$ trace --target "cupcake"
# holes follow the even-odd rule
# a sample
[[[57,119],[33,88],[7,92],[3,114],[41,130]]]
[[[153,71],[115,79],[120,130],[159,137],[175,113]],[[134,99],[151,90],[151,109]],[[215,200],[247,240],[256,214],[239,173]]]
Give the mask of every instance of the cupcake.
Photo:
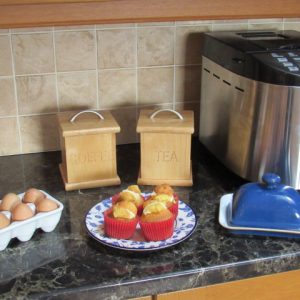
[[[104,230],[107,236],[114,238],[121,239],[128,239],[134,234],[138,221],[137,213],[137,209],[134,203],[127,201],[120,201],[115,204],[109,209],[104,212]]]
[[[143,210],[140,220],[140,226],[143,234],[146,240],[151,241],[157,241],[164,240],[169,238],[173,235],[174,231],[174,226],[175,218],[174,214],[170,212],[170,211],[164,203],[156,200],[148,200]]]
[[[138,186],[136,185],[130,185],[132,186],[127,186],[129,187],[118,194],[112,197],[112,202],[113,204],[117,202],[124,201],[126,201],[134,203],[138,210],[138,215],[141,215],[143,208],[144,199]]]
[[[157,185],[154,190],[149,199],[150,200],[156,200],[165,204],[170,211],[174,214],[176,218],[178,214],[178,209],[179,201],[178,197],[170,185],[166,184],[160,184],[162,185]]]

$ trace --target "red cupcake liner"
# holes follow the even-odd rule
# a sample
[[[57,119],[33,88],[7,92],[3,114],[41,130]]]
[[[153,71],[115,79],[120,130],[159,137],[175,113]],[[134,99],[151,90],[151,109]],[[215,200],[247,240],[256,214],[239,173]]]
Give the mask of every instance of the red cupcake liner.
[[[170,219],[162,221],[156,222],[144,222],[140,220],[140,226],[143,234],[146,240],[151,241],[159,241],[164,240],[169,238],[173,235],[174,231],[175,216],[173,215]]]
[[[118,193],[112,196],[112,203],[113,205],[118,202],[118,200],[120,193]]]
[[[168,208],[170,212],[174,214],[175,218],[176,219],[178,215],[179,206],[179,202],[177,199],[176,201],[172,206]]]
[[[138,222],[138,218],[136,217],[135,219],[129,220],[121,220],[115,219],[109,216],[109,215],[112,211],[112,209],[110,208],[104,212],[104,230],[106,235],[113,238],[122,239],[129,239],[134,233]]]

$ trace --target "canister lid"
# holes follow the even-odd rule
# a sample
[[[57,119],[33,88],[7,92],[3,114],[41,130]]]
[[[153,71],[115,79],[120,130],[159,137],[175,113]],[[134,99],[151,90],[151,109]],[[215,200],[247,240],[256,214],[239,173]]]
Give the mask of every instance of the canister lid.
[[[140,114],[137,126],[137,132],[141,133],[142,132],[153,132],[176,133],[188,133],[192,134],[194,131],[194,112],[190,110],[179,111],[175,111],[167,109],[158,110],[158,111],[149,110],[145,109],[140,111]]]
[[[59,126],[63,136],[72,136],[89,134],[106,133],[113,133],[120,132],[120,127],[110,112],[108,111],[85,110],[80,112],[64,112],[57,115],[58,119]]]

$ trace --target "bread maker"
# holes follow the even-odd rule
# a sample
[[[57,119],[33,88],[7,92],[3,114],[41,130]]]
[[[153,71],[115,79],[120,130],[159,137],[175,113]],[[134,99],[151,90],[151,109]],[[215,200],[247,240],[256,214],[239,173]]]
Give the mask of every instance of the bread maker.
[[[300,32],[294,31],[246,31],[244,32],[216,32],[204,34],[204,42],[202,70],[199,139],[222,163],[239,176],[251,181],[258,181],[264,173],[272,172],[280,175],[282,182],[300,190]]]

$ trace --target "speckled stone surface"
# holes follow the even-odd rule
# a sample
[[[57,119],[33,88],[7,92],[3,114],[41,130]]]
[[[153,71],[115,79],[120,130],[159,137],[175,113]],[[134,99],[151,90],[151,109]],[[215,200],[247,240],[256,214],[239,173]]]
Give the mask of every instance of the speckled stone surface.
[[[175,188],[180,198],[192,207],[199,218],[197,228],[191,238],[173,247],[155,252],[141,253],[133,253],[109,248],[90,238],[85,230],[84,219],[88,210],[98,202],[114,194],[128,185],[136,183],[139,166],[139,148],[138,144],[119,146],[117,150],[118,160],[118,173],[122,181],[122,186],[109,187],[69,192],[64,191],[58,168],[60,152],[24,155],[0,158],[0,198],[8,191],[19,193],[33,186],[46,191],[65,204],[61,220],[56,229],[49,234],[38,230],[30,241],[23,243],[13,239],[5,251],[0,252],[0,299],[123,299],[155,294],[196,287],[296,269],[300,267],[300,240],[278,238],[231,235],[219,225],[217,219],[219,200],[222,195],[233,191],[246,182],[234,175],[226,169],[195,141],[193,141],[193,160],[194,186],[190,188]],[[148,192],[152,191],[152,186],[141,186],[143,191]]]

